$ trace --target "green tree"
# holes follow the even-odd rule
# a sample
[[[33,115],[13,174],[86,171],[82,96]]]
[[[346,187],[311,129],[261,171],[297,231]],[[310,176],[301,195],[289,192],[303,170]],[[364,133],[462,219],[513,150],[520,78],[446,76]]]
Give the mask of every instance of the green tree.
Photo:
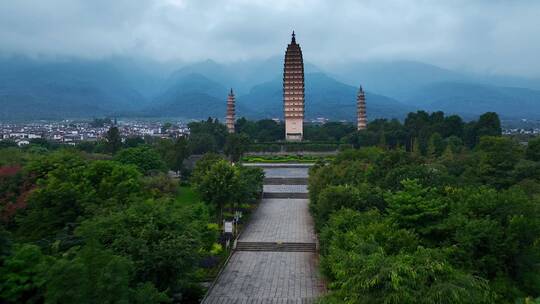
[[[117,255],[127,258],[135,264],[135,282],[151,282],[160,291],[166,291],[170,294],[187,291],[193,282],[198,279],[198,267],[200,259],[209,249],[217,237],[216,233],[207,227],[208,219],[206,208],[201,204],[188,205],[184,204],[180,205],[171,200],[166,199],[157,201],[151,200],[133,202],[128,208],[87,220],[77,229],[76,234],[86,240],[96,241],[111,250]]]
[[[230,158],[232,162],[237,162],[241,159],[242,155],[246,152],[249,146],[249,138],[244,134],[229,134],[227,137],[224,149],[224,153]]]
[[[536,137],[538,138],[531,139],[528,143],[527,147],[526,154],[527,159],[534,161],[540,161],[540,137]]]
[[[188,146],[190,151],[194,154],[202,154],[214,152],[218,152],[218,147],[217,143],[215,139],[211,134],[205,133],[198,133],[190,135],[188,140],[189,144]]]
[[[450,149],[452,153],[457,154],[461,153],[463,148],[463,143],[462,139],[456,136],[450,136],[445,139],[446,145],[446,147]]]
[[[262,192],[263,188],[264,172],[261,168],[252,167],[238,166],[237,168],[239,173],[238,180],[239,185],[235,201],[239,203],[255,203],[260,196]]]
[[[332,213],[342,208],[357,209],[365,209],[357,205],[367,202],[361,202],[358,191],[357,189],[351,186],[344,185],[346,186],[338,185],[340,186],[330,186],[323,189],[319,195],[315,205],[312,205],[311,208],[316,218],[316,222],[320,226],[324,225]]]
[[[503,299],[510,300],[530,295],[537,297],[540,293],[540,249],[537,244],[540,233],[540,221],[537,215],[540,209],[537,203],[529,199],[526,194],[518,188],[500,191],[483,187],[479,188],[474,187],[459,189],[448,189],[448,201],[452,202],[449,217],[444,221],[443,229],[447,231],[448,239],[446,240],[453,248],[452,256],[454,263],[491,281],[492,289],[498,293]]]
[[[106,142],[106,147],[108,152],[114,154],[121,149],[122,146],[122,142],[121,138],[120,133],[117,127],[111,127],[107,132],[105,136]]]
[[[448,204],[444,198],[437,193],[436,189],[422,187],[417,180],[403,180],[402,182],[404,189],[391,194],[387,195],[386,200],[388,204],[387,210],[392,221],[400,227],[413,230],[429,240],[435,241],[439,240],[440,228],[440,224],[446,216]]]
[[[441,129],[442,130],[438,130],[444,138],[450,137],[453,136],[459,138],[463,138],[464,132],[464,123],[460,116],[456,115],[451,115],[444,118],[444,123]]]
[[[190,131],[190,139],[199,148],[204,148],[201,143],[213,143],[214,145],[213,149],[210,149],[202,151],[197,151],[197,149],[192,149],[193,153],[198,154],[202,154],[206,152],[213,152],[222,149],[225,143],[225,140],[228,133],[225,125],[220,123],[217,119],[208,118],[206,121],[194,122],[188,124]]]
[[[13,247],[11,255],[7,257],[0,269],[0,294],[0,298],[9,303],[37,303],[41,302],[43,287],[46,281],[43,275],[47,269],[51,259],[44,255],[38,246],[29,244],[20,244]]]
[[[127,148],[120,151],[114,156],[114,160],[115,160],[123,164],[127,164],[136,166],[143,174],[148,174],[154,172],[165,172],[167,167],[165,163],[162,159],[160,155],[151,147],[147,146],[139,146],[132,148]]]
[[[191,153],[189,140],[184,137],[180,137],[173,141],[169,139],[161,139],[157,141],[154,145],[155,148],[170,169],[178,173],[183,169],[183,164],[184,160],[188,158]]]
[[[178,173],[184,168],[183,164],[184,160],[188,158],[190,154],[189,145],[188,140],[184,137],[180,137],[175,140],[173,150],[172,156],[169,161],[169,165],[172,170]]]
[[[446,147],[445,143],[443,139],[439,133],[435,132],[431,136],[429,140],[428,147],[428,155],[433,158],[440,156],[441,156],[444,151]]]
[[[499,136],[502,134],[502,130],[500,120],[498,114],[494,112],[486,112],[480,116],[478,121],[476,124],[476,134],[479,139],[483,136]]]
[[[332,215],[329,222],[321,231],[321,266],[324,272],[332,281],[330,294],[323,299],[323,303],[492,303],[493,299],[485,280],[476,278],[453,267],[446,258],[443,251],[418,247],[419,242],[415,234],[405,229],[399,229],[377,211],[359,212],[347,209],[342,209]]]
[[[71,159],[62,157],[58,160],[67,160],[62,163],[38,163],[32,166],[34,170],[50,170],[45,177],[39,181],[39,187],[30,194],[27,201],[27,208],[18,214],[15,221],[17,225],[17,236],[26,241],[39,241],[43,246],[55,241],[56,235],[63,231],[69,232],[83,219],[98,213],[105,213],[110,210],[124,207],[134,198],[143,196],[141,192],[142,188],[140,174],[134,167],[122,165],[111,161],[94,161],[90,163],[79,162],[76,157]]]
[[[62,258],[57,260],[51,267],[47,274],[47,283],[45,295],[45,303],[125,303],[129,302],[129,276],[131,265],[129,261],[121,257],[115,256],[109,252],[100,250],[92,246],[86,246],[72,258]]]
[[[235,198],[237,197],[237,193],[239,189],[239,176],[237,169],[224,160],[220,160],[213,164],[209,169],[195,185],[196,189],[200,194],[202,199],[206,202],[216,207],[219,213],[219,223],[223,218],[223,210],[225,205],[235,203]]]
[[[223,160],[223,157],[217,154],[213,153],[206,153],[196,162],[191,178],[191,182],[194,184],[199,184],[210,169],[216,162]]]
[[[18,146],[16,142],[12,140],[0,140],[0,149],[13,148],[17,148]]]
[[[50,267],[46,274],[46,282],[45,303],[124,303],[139,302],[143,299],[151,299],[150,303],[161,303],[169,300],[165,294],[159,292],[150,282],[134,287],[130,286],[133,274],[133,263],[127,258],[115,255],[112,251],[102,249],[95,243],[86,244],[80,251],[71,250],[66,256],[56,260]]]
[[[487,136],[481,138],[477,148],[478,150],[478,164],[476,168],[478,176],[481,182],[500,188],[508,187],[510,185],[514,182],[512,172],[519,159],[522,155],[522,151],[518,145],[510,139],[505,137],[495,137]]]
[[[274,141],[283,140],[285,131],[284,128],[284,124],[281,124],[273,120],[269,119],[264,119],[256,122],[256,130],[255,139],[260,142],[272,142]],[[240,133],[243,131],[239,128],[238,132]]]
[[[485,280],[472,276],[452,267],[437,250],[420,248],[412,253],[403,253],[392,256],[379,252],[364,256],[356,251],[350,251],[350,256],[343,256],[343,262],[340,263],[338,279],[340,283],[340,288],[330,294],[327,303],[393,303],[397,304],[408,303],[439,303],[443,304],[468,303],[493,303],[494,298]]]
[[[132,137],[127,137],[124,142],[124,146],[128,148],[132,148],[140,146],[145,144],[145,142],[143,138],[139,136],[130,136]]]

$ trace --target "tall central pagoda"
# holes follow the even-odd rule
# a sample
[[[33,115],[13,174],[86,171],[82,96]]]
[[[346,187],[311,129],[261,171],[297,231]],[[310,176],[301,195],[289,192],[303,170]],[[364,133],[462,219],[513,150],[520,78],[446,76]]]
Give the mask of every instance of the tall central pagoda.
[[[285,137],[287,141],[301,141],[303,137],[304,105],[305,96],[304,89],[304,70],[302,54],[300,45],[296,43],[294,30],[293,30],[291,43],[288,46],[285,55],[283,82],[283,95],[284,107],[285,129]]]

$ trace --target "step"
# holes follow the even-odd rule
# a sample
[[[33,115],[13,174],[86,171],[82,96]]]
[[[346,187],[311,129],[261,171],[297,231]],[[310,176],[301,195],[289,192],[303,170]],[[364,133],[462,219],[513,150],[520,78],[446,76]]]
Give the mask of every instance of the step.
[[[307,185],[286,185],[282,184],[270,185],[267,184],[263,185],[263,192],[276,193],[308,193],[308,190]]]
[[[282,243],[278,242],[246,242],[238,241],[235,250],[240,251],[264,251],[287,252],[316,252],[317,248],[316,243],[309,243],[287,242]]]
[[[267,185],[307,185],[308,183],[308,178],[296,177],[269,177],[264,179],[264,184]]]
[[[280,297],[272,298],[257,298],[256,296],[252,297],[230,297],[214,296],[210,296],[204,300],[203,304],[262,304],[260,303],[269,304],[313,304],[317,303],[318,298],[312,297],[288,298],[278,298]]]
[[[310,194],[306,193],[294,193],[276,192],[264,192],[263,194],[263,198],[267,198],[286,199],[308,199]]]
[[[315,165],[315,163],[242,163],[243,166],[253,167],[268,168],[309,168]]]

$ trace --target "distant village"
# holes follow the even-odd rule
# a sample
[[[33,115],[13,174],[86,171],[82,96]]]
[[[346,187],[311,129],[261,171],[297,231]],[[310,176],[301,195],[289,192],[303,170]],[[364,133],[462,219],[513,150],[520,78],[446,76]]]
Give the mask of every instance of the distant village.
[[[71,121],[67,120],[55,122],[10,123],[0,123],[0,140],[8,140],[16,142],[20,146],[29,145],[32,139],[43,139],[54,142],[74,145],[83,141],[98,141],[104,137],[111,126],[117,126],[123,138],[134,137],[142,137],[175,138],[189,134],[189,130],[187,126],[184,122],[177,122],[173,123],[167,122],[122,121],[117,122],[105,119],[97,119],[89,122]]]
[[[51,122],[4,123],[0,122],[0,140],[7,140],[16,142],[20,146],[29,145],[32,139],[43,139],[54,142],[73,145],[83,141],[98,141],[103,138],[110,127],[117,126],[121,134],[122,138],[135,137],[176,138],[183,136],[189,135],[190,131],[186,122],[180,121],[173,122],[157,121],[149,121],[123,120],[118,122],[107,119],[96,119],[93,121],[73,121],[67,120]],[[535,136],[540,135],[540,127],[538,128],[507,128],[503,129],[503,135],[530,135]],[[311,123],[320,124],[326,123],[328,119],[320,118],[311,120]]]

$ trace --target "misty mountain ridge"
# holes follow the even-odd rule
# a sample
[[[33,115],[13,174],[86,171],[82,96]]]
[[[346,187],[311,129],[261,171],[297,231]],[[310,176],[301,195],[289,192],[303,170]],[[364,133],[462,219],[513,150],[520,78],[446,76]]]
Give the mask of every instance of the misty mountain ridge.
[[[158,117],[176,117],[188,119],[202,119],[210,116],[224,118],[226,97],[230,88],[234,89],[237,99],[237,117],[244,116],[251,118],[282,118],[282,80],[283,58],[278,56],[264,60],[253,60],[237,63],[223,64],[210,60],[184,65],[176,69],[163,63],[155,64],[121,57],[95,61],[75,59],[55,61],[41,61],[22,57],[0,58],[0,120],[80,118],[108,115]],[[329,73],[308,62],[305,63],[306,83],[306,115],[308,119],[323,117],[335,120],[354,120],[356,111],[356,93],[361,83],[367,93],[368,118],[403,118],[407,112],[422,109],[433,111],[437,110],[470,116],[476,116],[487,111],[495,111],[505,118],[540,118],[540,80],[515,77],[474,75],[449,70],[423,63],[407,61],[387,62],[352,63],[334,67]]]

